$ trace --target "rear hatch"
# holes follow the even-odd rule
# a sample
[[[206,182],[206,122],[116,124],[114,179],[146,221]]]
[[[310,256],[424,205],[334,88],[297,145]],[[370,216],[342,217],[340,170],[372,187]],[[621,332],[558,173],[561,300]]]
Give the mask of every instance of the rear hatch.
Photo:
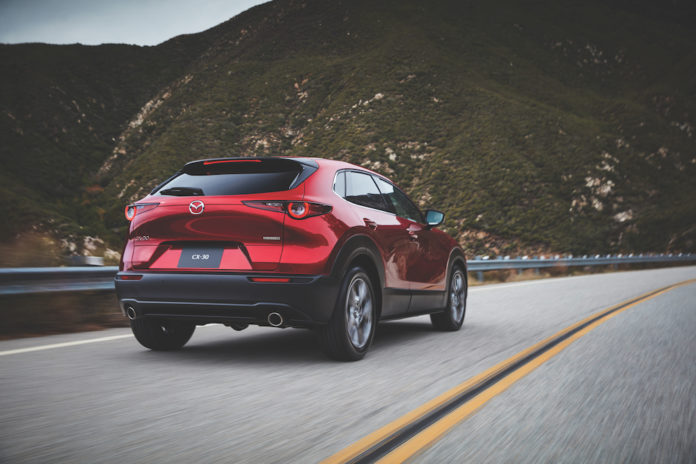
[[[275,269],[280,261],[283,245],[283,228],[286,215],[282,206],[286,200],[301,200],[304,193],[303,181],[317,169],[316,162],[286,158],[243,158],[206,160],[189,163],[178,173],[154,189],[152,193],[135,205],[136,211],[129,236],[132,246],[132,265],[134,269],[167,270],[267,271]]]

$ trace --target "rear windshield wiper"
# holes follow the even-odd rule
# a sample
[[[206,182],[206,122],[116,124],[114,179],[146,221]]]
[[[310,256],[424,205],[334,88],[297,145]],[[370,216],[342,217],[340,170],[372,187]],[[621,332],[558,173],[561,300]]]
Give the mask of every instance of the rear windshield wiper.
[[[163,189],[157,193],[161,195],[184,196],[203,196],[204,194],[203,190],[199,188],[189,187],[171,187],[173,188]]]

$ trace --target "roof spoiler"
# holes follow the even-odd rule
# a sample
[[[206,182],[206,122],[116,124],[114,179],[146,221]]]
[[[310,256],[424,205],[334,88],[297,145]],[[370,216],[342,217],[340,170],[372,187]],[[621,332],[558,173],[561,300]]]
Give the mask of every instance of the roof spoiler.
[[[238,172],[258,172],[281,171],[294,169],[298,169],[298,174],[291,184],[289,189],[296,188],[318,169],[318,163],[312,159],[302,158],[280,157],[226,157],[222,158],[213,158],[197,160],[186,163],[184,167],[163,182],[157,185],[150,193],[151,195],[172,179],[182,173],[195,174],[201,174],[212,171],[222,171],[231,173]]]
[[[280,157],[224,157],[222,158],[216,158],[202,159],[189,162],[182,168],[181,172],[192,172],[202,167],[215,166],[221,166],[230,167],[235,165],[240,166],[246,166],[245,172],[250,166],[257,165],[260,169],[263,164],[265,169],[281,168],[285,167],[285,169],[300,164],[309,168],[318,169],[318,165],[315,160],[304,158]]]

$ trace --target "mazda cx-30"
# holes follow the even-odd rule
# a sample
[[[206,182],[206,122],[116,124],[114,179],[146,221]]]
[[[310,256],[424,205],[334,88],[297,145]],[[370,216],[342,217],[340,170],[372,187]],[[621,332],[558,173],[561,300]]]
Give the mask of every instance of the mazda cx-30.
[[[390,180],[374,172],[345,162],[314,158],[221,158],[192,161],[140,200],[125,208],[130,227],[115,284],[122,311],[130,320],[132,330],[139,343],[153,350],[180,349],[190,338],[197,324],[222,323],[240,331],[250,325],[317,328],[323,349],[333,358],[344,360],[362,359],[373,340],[377,321],[429,314],[436,329],[452,331],[461,328],[466,308],[467,289],[466,258],[455,240],[435,227],[443,222],[444,214],[435,210],[422,211]]]

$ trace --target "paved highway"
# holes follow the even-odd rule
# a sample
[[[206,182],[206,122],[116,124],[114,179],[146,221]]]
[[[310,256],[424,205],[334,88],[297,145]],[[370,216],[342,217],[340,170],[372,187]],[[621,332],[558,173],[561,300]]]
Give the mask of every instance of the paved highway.
[[[156,353],[144,349],[123,329],[0,342],[0,462],[106,462],[206,462],[320,462],[454,387],[585,318],[642,294],[696,277],[696,267],[627,272],[477,287],[471,290],[464,329],[456,333],[433,332],[427,317],[381,324],[373,348],[363,361],[348,364],[331,362],[318,351],[312,331],[251,328],[239,333],[222,326],[199,327],[188,345],[179,352]],[[414,462],[693,462],[696,450],[696,282],[654,295],[627,308],[588,332],[495,395],[477,411],[448,428],[441,438],[413,455]]]

